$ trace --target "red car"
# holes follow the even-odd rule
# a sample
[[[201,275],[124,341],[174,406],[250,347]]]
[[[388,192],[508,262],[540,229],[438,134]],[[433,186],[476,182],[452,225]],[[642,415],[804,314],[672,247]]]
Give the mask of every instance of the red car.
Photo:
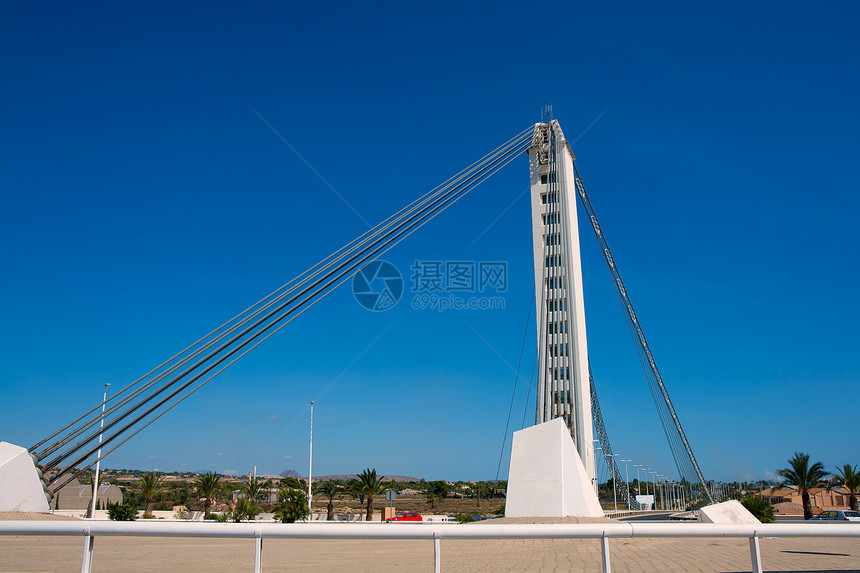
[[[385,521],[389,522],[422,522],[423,518],[421,514],[407,512],[396,516],[397,517],[390,518]]]

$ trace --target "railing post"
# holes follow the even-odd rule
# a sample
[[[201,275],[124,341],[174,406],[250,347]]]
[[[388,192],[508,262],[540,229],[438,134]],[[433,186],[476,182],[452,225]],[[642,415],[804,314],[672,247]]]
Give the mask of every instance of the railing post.
[[[260,530],[255,530],[255,560],[254,573],[262,573],[262,534]]]
[[[602,555],[602,569],[603,573],[610,573],[611,571],[610,559],[609,546],[609,539],[604,531],[601,539]]]
[[[94,536],[91,535],[88,527],[84,531],[84,545],[81,570],[81,573],[90,573],[92,564],[92,558],[94,542]]]
[[[755,533],[749,540],[751,559],[753,573],[762,573],[762,568],[760,552],[759,539]]]
[[[441,556],[440,535],[438,531],[434,531],[434,573],[441,573]]]

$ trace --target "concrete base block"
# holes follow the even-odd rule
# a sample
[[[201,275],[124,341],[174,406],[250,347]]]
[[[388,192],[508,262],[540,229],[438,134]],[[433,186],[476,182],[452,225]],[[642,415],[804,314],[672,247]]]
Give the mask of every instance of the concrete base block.
[[[505,517],[557,517],[572,516],[603,517],[604,513],[599,503],[592,483],[587,474],[567,427],[562,419],[558,418],[514,433],[505,510]]]
[[[705,523],[715,523],[728,524],[732,523],[741,524],[757,524],[762,523],[756,518],[737,500],[732,500],[703,507],[699,511],[698,521]]]
[[[39,512],[48,512],[49,508],[47,499],[34,463],[26,449],[6,442],[0,442],[0,511]]]

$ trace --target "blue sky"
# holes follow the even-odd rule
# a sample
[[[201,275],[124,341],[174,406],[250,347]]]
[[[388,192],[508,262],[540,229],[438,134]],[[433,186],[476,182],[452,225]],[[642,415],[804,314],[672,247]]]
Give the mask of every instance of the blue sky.
[[[859,463],[857,334],[858,158],[860,132],[857,5],[852,3],[607,3],[377,4],[297,3],[289,5],[146,2],[7,6],[0,27],[0,194],[0,244],[4,266],[0,298],[0,439],[27,447],[99,401],[104,381],[119,388],[342,245],[381,220],[537,120],[548,101],[573,145],[582,174],[691,443],[707,477],[726,480],[771,477],[797,449],[828,465]],[[496,472],[532,288],[527,162],[524,156],[385,257],[405,273],[414,260],[506,261],[510,277],[503,310],[435,312],[410,308],[409,292],[391,311],[372,313],[358,306],[348,288],[337,292],[109,458],[106,466],[272,473],[308,469],[308,403],[315,399],[314,474],[351,473],[365,468],[432,479],[493,479]],[[620,456],[673,475],[673,464],[597,244],[585,228],[582,243],[590,354],[610,437]],[[514,397],[513,428],[534,417],[522,380]],[[522,362],[528,366],[534,350],[533,323]],[[268,127],[261,116],[302,155],[313,170]]]

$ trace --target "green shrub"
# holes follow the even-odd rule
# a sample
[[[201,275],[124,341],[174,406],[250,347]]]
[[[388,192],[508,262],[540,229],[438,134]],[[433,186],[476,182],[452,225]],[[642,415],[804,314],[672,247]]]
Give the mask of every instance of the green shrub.
[[[502,504],[493,510],[493,514],[497,516],[504,517],[505,513],[505,504]]]
[[[280,488],[278,496],[278,500],[274,507],[274,513],[275,519],[283,523],[292,523],[298,520],[306,519],[309,515],[309,511],[307,497],[302,490],[291,488]]]
[[[752,497],[748,497],[741,500],[742,505],[756,518],[763,523],[770,523],[774,522],[774,512],[773,508],[765,499]]]
[[[205,515],[204,520],[213,520],[217,521],[221,518],[221,514],[209,513],[211,514]]]
[[[249,521],[249,522],[254,521],[261,510],[256,504],[244,498],[240,498],[237,502],[236,509],[232,515],[234,522]]]
[[[119,521],[134,521],[137,516],[137,508],[130,504],[125,504],[121,505],[113,503],[108,503],[108,516],[110,520]]]
[[[461,513],[456,516],[456,519],[457,523],[466,523],[475,522],[474,517],[470,514],[465,513]]]

